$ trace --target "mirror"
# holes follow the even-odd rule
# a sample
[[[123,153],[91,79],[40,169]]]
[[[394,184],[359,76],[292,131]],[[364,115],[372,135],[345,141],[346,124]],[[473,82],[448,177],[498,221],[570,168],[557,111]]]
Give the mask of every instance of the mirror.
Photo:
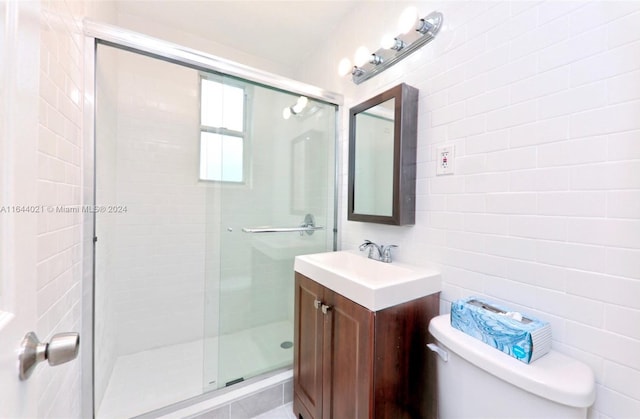
[[[321,213],[326,195],[327,179],[323,174],[327,172],[327,163],[328,159],[319,157],[327,155],[327,143],[321,131],[310,129],[293,139],[291,143],[291,213],[303,215],[310,212]]]
[[[407,225],[415,223],[415,170],[417,135],[417,120],[418,90],[405,84],[400,84],[350,109],[348,193],[348,220],[397,225]]]

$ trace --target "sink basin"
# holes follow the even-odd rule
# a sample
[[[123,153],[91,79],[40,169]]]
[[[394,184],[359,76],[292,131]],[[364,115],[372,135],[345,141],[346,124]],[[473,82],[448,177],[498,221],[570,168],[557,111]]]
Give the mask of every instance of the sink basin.
[[[364,253],[352,251],[338,251],[296,256],[294,266],[295,270],[328,288],[373,311],[377,311],[421,297],[441,291],[441,277],[438,271],[408,265],[400,263],[384,263],[367,258]]]

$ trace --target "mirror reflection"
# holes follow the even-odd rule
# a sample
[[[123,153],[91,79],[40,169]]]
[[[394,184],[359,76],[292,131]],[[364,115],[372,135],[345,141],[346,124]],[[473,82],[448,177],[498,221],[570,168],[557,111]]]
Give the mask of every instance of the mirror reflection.
[[[357,129],[355,137],[355,165],[354,188],[354,213],[388,216],[393,215],[393,176],[389,175],[393,173],[394,147],[394,116],[395,98],[392,98],[355,116]]]

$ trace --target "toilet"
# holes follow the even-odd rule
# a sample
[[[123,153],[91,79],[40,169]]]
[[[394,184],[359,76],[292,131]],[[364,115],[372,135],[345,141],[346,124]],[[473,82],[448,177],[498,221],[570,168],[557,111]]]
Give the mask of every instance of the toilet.
[[[437,359],[438,417],[442,419],[477,418],[495,419],[500,418],[522,418],[539,419],[560,418],[587,418],[587,409],[595,401],[595,379],[592,370],[585,364],[553,350],[530,364],[524,363],[452,327],[450,323],[450,316],[446,314],[433,318],[429,325],[429,331],[437,342],[428,345]]]

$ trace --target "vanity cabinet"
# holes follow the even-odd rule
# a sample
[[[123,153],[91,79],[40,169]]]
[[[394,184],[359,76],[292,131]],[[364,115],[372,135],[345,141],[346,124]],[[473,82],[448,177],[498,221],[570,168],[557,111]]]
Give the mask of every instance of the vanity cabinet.
[[[294,414],[301,419],[419,418],[436,418],[435,359],[427,354],[428,324],[431,318],[438,315],[439,292],[377,311],[371,311],[296,271],[295,281],[294,378]]]

